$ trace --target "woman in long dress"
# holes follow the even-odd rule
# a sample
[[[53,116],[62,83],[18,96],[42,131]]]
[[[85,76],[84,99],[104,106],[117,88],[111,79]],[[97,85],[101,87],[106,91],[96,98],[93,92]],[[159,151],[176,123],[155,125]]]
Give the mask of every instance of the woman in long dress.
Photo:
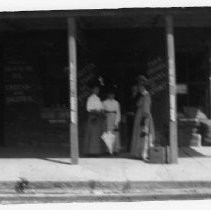
[[[99,155],[105,152],[105,146],[102,141],[101,138],[102,134],[105,130],[105,116],[103,112],[103,106],[101,101],[98,95],[99,95],[100,90],[98,86],[96,84],[92,89],[92,95],[88,98],[87,102],[87,106],[86,108],[88,112],[88,118],[85,136],[84,145],[84,154],[89,155]]]
[[[115,99],[115,94],[113,90],[112,89],[107,92],[107,98],[103,103],[103,107],[106,114],[106,125],[107,131],[109,131],[113,134],[115,135],[114,151],[114,155],[115,154],[119,153],[121,146],[120,142],[119,133],[118,128],[119,130],[119,124],[121,119],[120,108],[119,102],[116,100]]]
[[[153,121],[151,113],[151,98],[149,93],[146,89],[147,80],[144,76],[140,76],[138,80],[138,86],[140,97],[139,95],[138,99],[136,103],[137,108],[135,116],[133,131],[132,141],[131,148],[131,155],[137,158],[140,158],[144,160],[148,160],[149,158],[149,147],[153,145],[154,141],[154,128]]]

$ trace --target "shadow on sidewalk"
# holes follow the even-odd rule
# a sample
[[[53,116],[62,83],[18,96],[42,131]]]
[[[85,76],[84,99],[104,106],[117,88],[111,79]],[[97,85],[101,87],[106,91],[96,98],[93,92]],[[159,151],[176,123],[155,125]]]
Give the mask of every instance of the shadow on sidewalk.
[[[209,153],[210,155],[203,154],[200,150],[200,149],[196,147],[197,148],[186,147],[182,147],[184,148],[179,148],[179,158],[191,158],[195,157],[200,158],[211,157],[211,146],[210,149],[210,153]]]
[[[66,161],[68,160],[59,160],[47,158],[38,158],[41,160],[48,161],[54,163],[62,164],[67,165],[72,165],[71,162]]]
[[[71,164],[69,163],[58,160],[54,160],[54,159],[59,158],[65,158],[70,159],[70,151],[68,147],[60,148],[52,148],[48,147],[44,148],[9,148],[3,147],[5,148],[0,148],[0,158],[35,158],[42,159],[48,161],[60,163],[65,164]],[[185,147],[183,148],[179,148],[179,158],[195,158],[193,157],[202,158],[211,158],[211,147],[204,147],[200,148],[196,147],[196,148]],[[124,159],[137,159],[133,157],[128,153],[124,152],[117,155],[118,156],[113,155],[105,154],[97,156],[88,156],[80,155],[80,158],[98,158],[96,159],[104,158],[113,159],[117,158]]]
[[[42,148],[8,148],[4,147],[6,148],[0,148],[0,158],[69,158],[70,156],[69,152],[69,148],[64,147],[64,148]]]

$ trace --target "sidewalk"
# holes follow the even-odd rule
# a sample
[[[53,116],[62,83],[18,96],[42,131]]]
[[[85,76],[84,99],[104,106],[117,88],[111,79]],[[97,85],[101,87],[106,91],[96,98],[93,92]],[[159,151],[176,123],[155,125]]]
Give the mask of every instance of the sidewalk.
[[[76,197],[80,196],[107,196],[111,195],[120,196],[140,196],[144,199],[162,196],[170,197],[174,195],[181,197],[187,196],[198,197],[202,196],[211,198],[211,147],[202,147],[200,148],[184,148],[180,149],[180,156],[178,164],[171,165],[163,164],[148,164],[138,160],[130,159],[125,157],[111,158],[81,158],[78,165],[70,165],[70,158],[64,157],[59,158],[53,157],[47,157],[39,155],[39,159],[32,155],[30,158],[19,158],[13,154],[14,158],[10,158],[2,150],[0,161],[0,200],[17,194],[14,188],[16,183],[21,176],[29,181],[29,188],[25,190],[24,194],[18,195],[23,197],[40,195],[69,196],[71,195]]]

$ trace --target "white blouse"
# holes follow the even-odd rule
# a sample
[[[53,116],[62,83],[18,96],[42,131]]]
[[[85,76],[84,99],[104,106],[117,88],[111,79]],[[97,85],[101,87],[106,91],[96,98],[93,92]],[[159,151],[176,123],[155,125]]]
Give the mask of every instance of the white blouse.
[[[87,102],[87,106],[86,107],[88,112],[90,112],[92,110],[100,111],[104,108],[103,107],[102,103],[100,99],[97,95],[93,94],[88,98]]]
[[[121,119],[120,106],[119,102],[114,99],[112,100],[108,99],[104,101],[103,102],[103,107],[105,111],[112,112],[116,112],[116,117],[115,124],[118,125]]]

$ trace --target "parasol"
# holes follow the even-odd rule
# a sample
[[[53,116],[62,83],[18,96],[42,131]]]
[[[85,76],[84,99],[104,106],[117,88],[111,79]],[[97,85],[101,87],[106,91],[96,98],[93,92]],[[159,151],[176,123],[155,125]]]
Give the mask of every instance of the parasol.
[[[104,142],[106,145],[108,149],[110,154],[113,154],[114,147],[115,141],[115,135],[113,134],[109,131],[108,132],[104,132],[101,137]]]

